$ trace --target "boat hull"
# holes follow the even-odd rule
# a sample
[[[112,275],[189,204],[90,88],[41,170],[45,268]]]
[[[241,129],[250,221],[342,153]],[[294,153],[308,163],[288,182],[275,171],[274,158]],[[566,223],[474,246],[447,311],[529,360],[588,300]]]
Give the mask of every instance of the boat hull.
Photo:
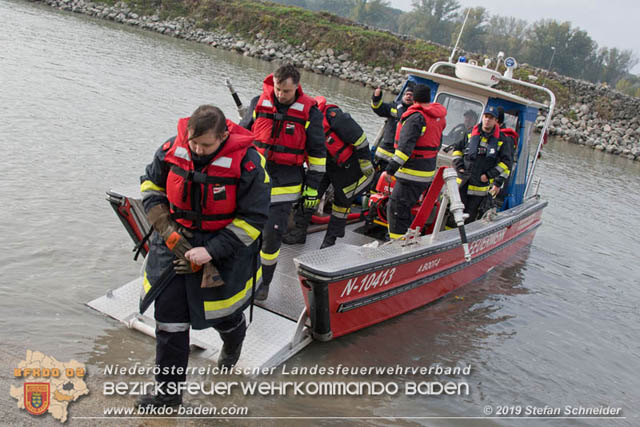
[[[361,265],[349,274],[335,274],[336,280],[326,276],[336,272],[324,271],[325,275],[303,260],[299,261],[299,276],[306,306],[310,316],[314,338],[321,340],[327,340],[341,336],[397,316],[436,300],[480,277],[512,256],[531,242],[541,222],[542,211],[547,202],[539,202],[526,209],[521,209],[519,213],[512,214],[505,212],[503,220],[495,223],[476,224],[469,236],[469,246],[472,258],[465,262],[463,249],[458,240],[435,245],[425,245],[414,250],[400,249],[397,259],[377,261]]]

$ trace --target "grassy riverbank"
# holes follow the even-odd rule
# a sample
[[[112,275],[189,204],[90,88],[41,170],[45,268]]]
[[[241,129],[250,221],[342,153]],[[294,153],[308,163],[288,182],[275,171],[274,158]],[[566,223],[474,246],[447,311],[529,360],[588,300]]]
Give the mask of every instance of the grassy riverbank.
[[[205,30],[224,30],[253,40],[259,32],[265,37],[275,40],[283,40],[293,45],[305,43],[307,48],[319,51],[330,48],[338,55],[345,53],[349,54],[350,59],[372,66],[390,67],[398,69],[405,64],[425,68],[435,61],[445,59],[448,55],[447,49],[419,40],[407,40],[387,32],[369,29],[337,16],[324,12],[314,12],[296,7],[285,6],[273,3],[244,0],[141,0],[123,0],[125,4],[135,12],[144,15],[151,15],[155,13],[163,20],[182,16],[196,20],[196,26]],[[102,3],[115,4],[114,0],[106,0]]]
[[[162,20],[184,17],[194,20],[197,27],[208,31],[223,30],[243,37],[248,40],[255,40],[257,35],[274,40],[283,40],[294,46],[304,46],[319,52],[331,48],[336,56],[347,53],[350,59],[366,65],[397,70],[404,66],[426,69],[434,62],[448,59],[450,52],[448,48],[422,40],[413,39],[396,35],[385,31],[370,29],[346,19],[324,12],[315,12],[304,9],[269,2],[246,0],[103,0],[102,3],[112,5],[125,4],[133,11],[141,15],[156,15]],[[552,78],[546,78],[546,85],[555,92],[561,105],[566,104],[570,98],[568,90]],[[524,78],[534,71],[525,67],[516,70],[515,78]],[[468,55],[480,61],[484,58]],[[528,93],[522,95],[534,95]]]

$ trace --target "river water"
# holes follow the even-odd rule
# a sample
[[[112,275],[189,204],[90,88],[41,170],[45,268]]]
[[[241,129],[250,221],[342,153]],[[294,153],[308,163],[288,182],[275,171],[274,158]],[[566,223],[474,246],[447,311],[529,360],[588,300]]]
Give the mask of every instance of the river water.
[[[0,1],[0,132],[5,135],[0,186],[3,201],[0,207],[0,344],[6,350],[16,348],[39,350],[62,360],[73,358],[86,363],[100,381],[99,369],[107,363],[153,363],[154,341],[86,307],[85,303],[136,277],[141,266],[131,260],[131,242],[103,196],[106,190],[137,191],[138,178],[159,144],[174,133],[175,123],[202,103],[215,103],[234,119],[236,112],[223,80],[230,77],[245,102],[260,91],[262,78],[274,68],[273,64],[121,25],[55,10],[36,3]],[[402,393],[342,398],[320,397],[255,398],[232,401],[249,405],[252,416],[399,417],[391,419],[353,420],[360,423],[422,425],[637,425],[640,382],[639,247],[636,233],[640,228],[640,163],[552,140],[544,150],[537,174],[543,178],[540,192],[549,202],[533,244],[507,263],[449,297],[401,317],[326,344],[315,344],[288,362],[288,366],[392,366],[471,365],[468,396],[406,396]],[[325,94],[355,117],[372,138],[381,122],[367,106],[371,90],[335,79],[303,73],[303,88],[312,94]],[[606,420],[483,419],[486,405],[523,407],[605,406],[620,407],[626,419]],[[412,374],[359,380],[417,381]],[[479,417],[458,419],[436,417]]]

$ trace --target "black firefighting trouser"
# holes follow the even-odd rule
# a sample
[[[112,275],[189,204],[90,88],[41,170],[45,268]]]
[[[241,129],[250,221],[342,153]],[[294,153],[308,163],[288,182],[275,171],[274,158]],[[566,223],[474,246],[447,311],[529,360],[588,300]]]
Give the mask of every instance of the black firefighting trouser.
[[[411,210],[415,205],[424,191],[429,187],[430,183],[411,181],[398,178],[395,183],[388,206],[387,214],[388,220],[389,234],[392,239],[398,238],[405,234],[413,220]]]
[[[327,160],[326,167],[326,171],[319,185],[318,192],[318,197],[321,198],[331,184],[334,188],[332,207],[332,212],[324,239],[329,238],[344,237],[346,224],[349,211],[355,197],[363,192],[349,192],[345,194],[342,189],[357,182],[363,176],[359,166],[358,160],[354,154],[344,165],[338,166],[333,160]],[[305,209],[301,208],[296,210],[294,220],[297,228],[301,228],[306,229],[310,221],[315,209]]]
[[[273,278],[276,267],[282,241],[282,235],[286,232],[288,220],[294,202],[285,202],[270,205],[268,219],[263,231],[263,241],[261,255],[263,286],[269,286]]]
[[[188,364],[189,350],[189,332],[190,322],[187,296],[185,288],[186,280],[184,275],[177,275],[174,279],[158,297],[155,301],[156,339],[156,364],[161,370],[155,377],[157,382],[184,382],[186,378],[185,370]],[[246,333],[246,325],[243,313],[240,310],[224,318],[213,326],[219,333],[224,343],[233,349],[243,341]],[[178,368],[182,368],[182,373],[174,372]]]
[[[464,210],[465,213],[469,214],[469,217],[465,220],[465,224],[475,221],[477,219],[479,212],[479,208],[482,203],[489,195],[480,196],[470,195],[467,194],[468,187],[468,183],[465,183],[459,190],[460,192],[461,200],[465,207]]]

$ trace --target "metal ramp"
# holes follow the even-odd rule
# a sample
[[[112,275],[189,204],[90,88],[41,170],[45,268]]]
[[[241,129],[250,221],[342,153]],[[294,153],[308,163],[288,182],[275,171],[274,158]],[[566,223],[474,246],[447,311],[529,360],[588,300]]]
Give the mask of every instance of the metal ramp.
[[[248,329],[238,366],[252,368],[277,366],[301,350],[312,341],[304,326],[307,316],[303,313],[298,321],[294,321],[256,306],[253,313],[253,320]],[[142,284],[142,278],[138,278],[115,290],[111,290],[105,295],[87,303],[88,306],[124,323],[130,328],[135,329],[155,338],[155,326],[153,305],[141,316],[138,311],[138,306]],[[191,330],[190,335],[191,345],[203,350],[201,356],[215,361],[222,346],[222,342],[217,332],[212,327],[204,330]],[[244,313],[249,320],[249,308]]]

